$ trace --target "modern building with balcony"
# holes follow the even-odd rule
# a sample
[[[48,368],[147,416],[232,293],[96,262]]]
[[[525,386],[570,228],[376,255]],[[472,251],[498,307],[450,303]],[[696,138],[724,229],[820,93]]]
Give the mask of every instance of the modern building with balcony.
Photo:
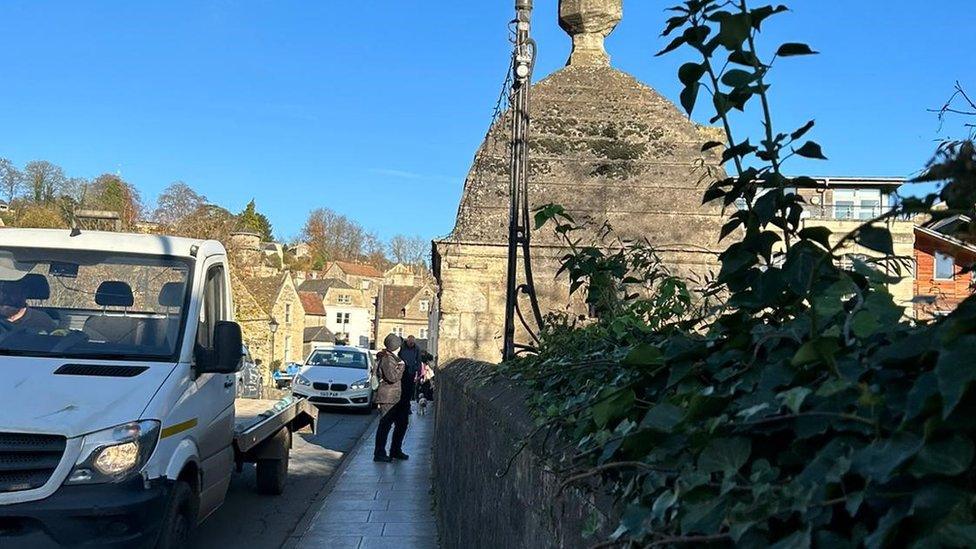
[[[831,242],[835,243],[865,223],[891,211],[897,204],[897,191],[905,182],[904,178],[881,177],[815,177],[818,184],[816,188],[797,189],[797,193],[805,199],[806,205],[803,220],[804,226],[822,226],[831,230]],[[915,273],[914,251],[915,235],[913,220],[903,215],[883,222],[891,233],[895,255],[899,260],[895,263],[889,262],[884,266],[890,275],[900,276],[901,280],[888,286],[896,303],[906,307],[906,313],[911,317],[914,313],[913,305]],[[842,265],[853,265],[853,258],[867,258],[878,257],[879,253],[854,243],[843,248]]]

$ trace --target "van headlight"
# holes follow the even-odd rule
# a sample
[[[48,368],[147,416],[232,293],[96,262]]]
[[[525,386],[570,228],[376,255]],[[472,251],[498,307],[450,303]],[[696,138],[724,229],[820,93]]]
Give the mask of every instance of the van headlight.
[[[370,382],[369,378],[365,378],[355,382],[350,385],[350,389],[355,390],[361,390],[370,387]]]
[[[93,433],[84,436],[80,456],[64,484],[91,484],[120,482],[139,472],[149,459],[160,437],[160,422],[155,420],[145,420],[125,424]]]
[[[295,384],[303,386],[311,386],[311,382],[308,379],[301,375],[296,375],[293,381]]]

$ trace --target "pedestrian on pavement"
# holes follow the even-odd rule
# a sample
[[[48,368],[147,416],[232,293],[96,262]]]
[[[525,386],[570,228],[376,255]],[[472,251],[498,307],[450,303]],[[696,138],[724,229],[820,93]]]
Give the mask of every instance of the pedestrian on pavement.
[[[403,394],[407,401],[408,415],[409,413],[409,401],[417,399],[416,388],[416,379],[421,370],[422,356],[422,352],[416,343],[415,337],[411,334],[407,339],[405,345],[400,348],[398,355],[401,360],[406,364],[406,374],[404,377]]]
[[[406,460],[408,456],[401,450],[409,419],[409,397],[407,397],[405,410],[403,404],[405,395],[403,388],[406,366],[396,353],[401,346],[402,341],[400,337],[391,333],[384,340],[384,349],[378,353],[378,371],[380,384],[377,390],[376,399],[381,415],[375,442],[374,461],[383,462],[390,462],[394,459]],[[393,432],[389,455],[386,451],[386,444],[392,426]]]

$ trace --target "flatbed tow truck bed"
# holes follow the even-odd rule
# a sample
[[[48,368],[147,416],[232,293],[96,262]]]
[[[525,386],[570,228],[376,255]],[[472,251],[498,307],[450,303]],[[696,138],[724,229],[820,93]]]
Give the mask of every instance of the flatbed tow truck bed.
[[[238,470],[242,469],[244,463],[256,463],[257,488],[260,493],[277,494],[282,493],[287,476],[288,456],[292,440],[292,433],[307,427],[314,427],[317,417],[317,408],[304,399],[290,396],[280,400],[235,399],[235,423],[234,438],[235,458]]]

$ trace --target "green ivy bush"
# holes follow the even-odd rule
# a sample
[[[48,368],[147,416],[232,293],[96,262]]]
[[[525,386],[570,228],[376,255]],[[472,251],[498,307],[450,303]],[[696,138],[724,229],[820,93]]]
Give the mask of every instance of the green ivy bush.
[[[904,259],[894,257],[892,238],[882,222],[897,215],[971,213],[976,202],[976,150],[970,141],[944,143],[919,180],[941,182],[940,192],[921,199],[905,197],[897,208],[849,234],[832,236],[826,228],[802,226],[803,198],[788,189],[815,186],[813,179],[783,175],[782,163],[793,156],[824,158],[821,145],[805,139],[814,122],[787,133],[775,133],[767,98],[769,70],[782,58],[815,53],[806,44],[784,43],[770,60],[762,61],[755,42],[768,18],[787,10],[783,5],[750,9],[744,1],[690,0],[673,8],[664,34],[675,38],[662,54],[681,48],[700,58],[681,67],[681,103],[690,114],[701,94],[706,93],[728,137],[720,157],[735,173],[711,183],[704,200],[746,204],[731,215],[721,237],[730,240],[716,278],[697,292],[667,271],[646,244],[603,240],[585,246],[574,236],[579,228],[559,205],[547,205],[536,212],[536,226],[554,226],[570,249],[562,263],[575,291],[583,291],[597,321],[581,321],[553,315],[540,336],[539,352],[502,365],[499,372],[533,389],[530,404],[539,417],[539,429],[553,429],[572,444],[572,456],[560,462],[568,486],[606,490],[619,502],[622,520],[609,540],[593,540],[597,545],[644,546],[839,547],[976,547],[976,494],[973,463],[976,434],[976,301],[968,299],[948,317],[929,324],[910,322],[886,290]],[[735,140],[730,114],[756,105],[766,132],[755,142]],[[879,260],[855,260],[853,271],[836,267],[852,242],[879,252]],[[936,201],[944,202],[947,209],[931,212]],[[613,233],[607,226],[597,232],[604,238]]]

